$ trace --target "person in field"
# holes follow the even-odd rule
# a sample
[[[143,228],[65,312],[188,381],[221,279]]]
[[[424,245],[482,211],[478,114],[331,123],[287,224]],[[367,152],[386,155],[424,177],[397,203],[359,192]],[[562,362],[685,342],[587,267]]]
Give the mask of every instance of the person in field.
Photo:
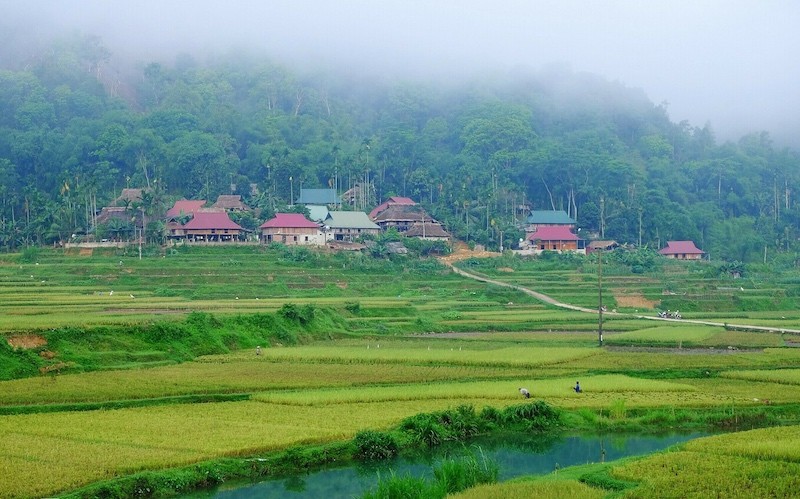
[[[261,355],[261,348],[262,347],[258,346],[256,348],[256,355],[259,356]]]
[[[530,397],[530,392],[525,388],[520,387],[519,390],[520,393],[527,399],[531,398]]]
[[[580,385],[579,381],[576,381],[576,385],[573,388],[573,390],[577,393],[582,393],[582,389]]]

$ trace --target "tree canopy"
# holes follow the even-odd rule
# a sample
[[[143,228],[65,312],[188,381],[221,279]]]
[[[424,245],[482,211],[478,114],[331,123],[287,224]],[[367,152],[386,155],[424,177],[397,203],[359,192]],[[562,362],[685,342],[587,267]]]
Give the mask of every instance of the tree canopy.
[[[97,210],[117,197],[122,187],[158,188],[159,204],[181,197],[213,200],[218,194],[236,192],[271,213],[301,187],[346,190],[358,184],[370,186],[365,204],[377,204],[392,195],[412,196],[459,238],[498,247],[501,232],[508,248],[518,236],[524,209],[565,209],[587,234],[657,249],[668,240],[691,239],[713,256],[742,262],[762,258],[764,253],[793,255],[797,248],[800,208],[794,194],[800,187],[800,158],[794,150],[774,148],[766,131],[750,133],[736,142],[716,143],[711,127],[671,122],[666,105],[655,105],[640,91],[590,75],[560,69],[512,73],[454,83],[386,81],[339,72],[307,73],[281,66],[264,57],[234,55],[202,62],[187,54],[169,63],[149,61],[123,73],[114,68],[123,66],[97,37],[77,34],[54,42],[28,60],[0,69],[0,247],[59,242],[75,233],[93,232]]]

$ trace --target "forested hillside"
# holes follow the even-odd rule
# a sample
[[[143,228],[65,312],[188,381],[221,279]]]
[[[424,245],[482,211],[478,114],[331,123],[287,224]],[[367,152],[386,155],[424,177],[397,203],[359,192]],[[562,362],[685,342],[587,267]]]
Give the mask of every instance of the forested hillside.
[[[210,199],[233,190],[271,214],[301,188],[337,187],[341,193],[359,182],[368,196],[353,208],[366,210],[393,194],[414,197],[461,239],[498,246],[501,230],[508,248],[522,233],[515,227],[525,214],[521,207],[564,210],[577,219],[584,234],[657,248],[674,239],[692,239],[715,259],[751,261],[767,257],[793,262],[798,247],[800,158],[796,152],[773,148],[767,132],[755,132],[734,143],[717,144],[711,127],[671,122],[666,105],[654,105],[642,92],[587,74],[556,68],[494,75],[458,82],[388,81],[343,70],[308,72],[278,65],[265,57],[232,53],[211,59],[182,55],[167,63],[119,60],[97,37],[78,35],[44,46],[27,57],[4,57],[0,77],[0,244],[5,249],[67,240],[72,234],[92,232],[92,213],[115,198],[123,187],[150,187],[142,209],[155,215],[176,197]]]

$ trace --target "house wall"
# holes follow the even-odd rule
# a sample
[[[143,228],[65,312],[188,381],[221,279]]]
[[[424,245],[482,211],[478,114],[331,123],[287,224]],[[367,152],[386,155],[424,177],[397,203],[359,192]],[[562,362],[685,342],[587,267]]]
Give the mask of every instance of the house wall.
[[[553,251],[576,251],[578,248],[577,241],[536,241],[531,244],[540,250],[540,251],[544,251],[548,250]]]
[[[187,229],[185,231],[186,239],[190,241],[199,242],[203,241],[208,242],[229,242],[238,240],[240,231],[237,229]]]
[[[669,254],[665,255],[669,258],[683,260],[700,260],[702,256],[701,254],[692,254],[678,253],[673,254]]]
[[[320,246],[325,244],[325,238],[322,232],[318,229],[306,228],[279,228],[266,228],[262,229],[261,242],[268,244],[274,242],[290,245],[313,245]]]
[[[364,235],[376,235],[380,233],[380,229],[363,228],[365,229],[357,228],[332,228],[327,234],[327,240],[344,241],[353,242],[361,236]]]

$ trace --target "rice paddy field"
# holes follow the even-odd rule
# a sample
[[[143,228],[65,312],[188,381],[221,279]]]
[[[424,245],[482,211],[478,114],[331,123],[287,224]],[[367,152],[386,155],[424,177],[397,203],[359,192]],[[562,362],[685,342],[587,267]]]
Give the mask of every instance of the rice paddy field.
[[[356,255],[324,255],[280,249],[221,250],[190,248],[138,257],[121,253],[82,254],[57,251],[0,256],[0,329],[10,342],[37,339],[19,348],[64,364],[64,370],[0,381],[0,497],[46,497],[64,495],[88,485],[146,471],[168,470],[221,459],[258,457],[291,447],[350,440],[359,430],[385,430],[416,414],[463,406],[502,408],[522,403],[519,387],[528,388],[534,398],[566,412],[566,420],[585,430],[650,424],[647,429],[679,429],[691,414],[722,410],[737,424],[741,415],[765,410],[767,423],[743,418],[736,432],[699,439],[663,453],[611,463],[598,463],[464,492],[464,497],[709,497],[788,497],[800,488],[800,350],[797,337],[788,332],[734,330],[721,326],[648,321],[636,315],[655,315],[664,284],[657,276],[609,276],[610,296],[645,300],[606,318],[604,346],[598,346],[596,314],[562,310],[518,291],[460,277],[435,261],[379,262]],[[340,315],[336,331],[307,333],[294,343],[272,338],[259,346],[259,356],[251,345],[197,356],[187,362],[165,362],[159,343],[130,360],[125,369],[70,370],[69,351],[51,351],[46,342],[52,330],[71,326],[91,337],[93,328],[166,322],[180,324],[197,311],[221,318],[278,313],[286,303],[311,304]],[[594,308],[598,282],[587,269],[549,271],[480,269],[481,273],[552,295],[570,304]],[[770,310],[713,310],[712,306],[683,314],[717,318],[723,323],[768,324],[790,329],[800,324],[798,313],[777,306]],[[92,343],[96,356],[120,348],[100,339]],[[677,270],[667,273],[672,292],[679,292]],[[578,379],[584,393],[571,390]]]

